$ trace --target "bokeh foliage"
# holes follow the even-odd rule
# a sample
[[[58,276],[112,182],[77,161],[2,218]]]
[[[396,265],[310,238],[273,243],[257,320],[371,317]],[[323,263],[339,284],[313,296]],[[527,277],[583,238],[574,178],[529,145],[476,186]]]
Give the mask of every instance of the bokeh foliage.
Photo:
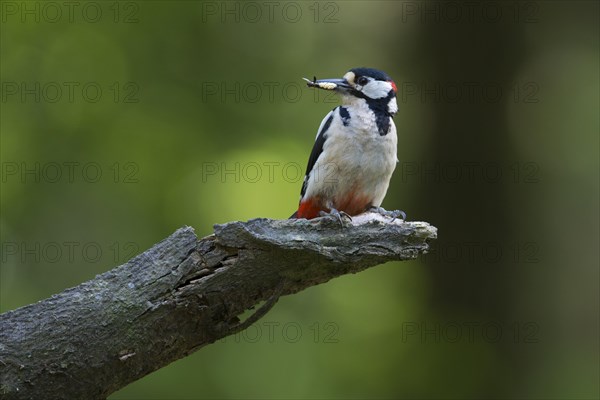
[[[460,3],[371,1],[301,2],[98,1],[77,3],[71,15],[62,2],[3,2],[0,46],[2,93],[0,120],[2,169],[1,216],[2,251],[0,310],[5,311],[34,302],[104,272],[186,224],[193,226],[200,237],[211,233],[213,223],[258,217],[287,218],[296,207],[303,170],[320,120],[336,101],[304,87],[299,77],[340,77],[349,67],[370,66],[385,70],[399,86],[399,165],[383,206],[404,209],[412,220],[427,220],[440,228],[435,251],[420,261],[389,264],[281,299],[275,309],[247,333],[216,343],[115,393],[111,398],[598,398],[599,87],[598,2],[570,1]]]

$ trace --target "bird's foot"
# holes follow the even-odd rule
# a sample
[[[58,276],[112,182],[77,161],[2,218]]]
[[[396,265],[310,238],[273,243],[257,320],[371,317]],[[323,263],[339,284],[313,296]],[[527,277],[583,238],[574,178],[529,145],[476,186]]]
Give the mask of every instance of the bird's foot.
[[[331,208],[329,212],[321,211],[319,212],[319,216],[333,218],[339,222],[341,226],[344,226],[343,218],[347,218],[349,221],[353,221],[350,215],[343,211],[339,211],[335,208]]]
[[[404,211],[400,210],[394,210],[388,211],[381,207],[371,207],[368,211],[372,212],[377,213],[383,216],[392,218],[392,222],[398,218],[401,217],[401,219],[405,221],[406,219],[406,214]]]

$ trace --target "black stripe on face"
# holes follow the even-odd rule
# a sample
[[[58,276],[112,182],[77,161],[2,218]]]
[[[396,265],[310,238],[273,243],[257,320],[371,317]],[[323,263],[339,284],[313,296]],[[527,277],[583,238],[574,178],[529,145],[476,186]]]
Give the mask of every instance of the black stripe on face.
[[[348,126],[351,118],[349,113],[346,107],[341,106],[337,109],[339,109],[339,113],[342,120],[342,122],[344,126]]]
[[[375,115],[379,134],[384,137],[389,131],[390,125],[390,121],[393,116],[388,110],[388,105],[392,98],[395,97],[395,93],[391,89],[386,97],[379,99],[372,99],[368,97],[361,92],[357,91],[353,91],[356,97],[362,98],[366,101],[368,106]]]
[[[326,133],[330,126],[332,122],[333,118],[333,113],[331,113],[324,124],[316,139],[310,155],[308,162],[305,176],[303,184],[301,190],[301,198],[305,196],[309,176],[319,156],[321,155],[326,138]]]

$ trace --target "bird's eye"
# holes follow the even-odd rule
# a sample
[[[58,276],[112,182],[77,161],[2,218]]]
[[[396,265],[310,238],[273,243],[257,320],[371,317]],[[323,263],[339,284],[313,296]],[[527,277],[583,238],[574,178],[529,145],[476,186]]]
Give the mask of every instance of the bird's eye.
[[[357,84],[361,85],[362,86],[366,85],[369,81],[367,77],[362,76],[357,79]]]

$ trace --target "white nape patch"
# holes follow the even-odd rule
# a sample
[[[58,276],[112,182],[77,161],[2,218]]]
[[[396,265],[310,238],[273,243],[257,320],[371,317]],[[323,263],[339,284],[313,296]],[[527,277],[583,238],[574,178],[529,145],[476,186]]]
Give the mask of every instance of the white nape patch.
[[[395,97],[391,99],[388,104],[388,112],[393,115],[394,113],[395,115],[398,111],[398,108],[396,100],[396,98]]]
[[[365,85],[361,87],[357,84],[356,89],[360,91],[370,98],[375,99],[385,98],[391,90],[393,90],[391,83],[386,81],[382,81],[370,79],[370,81]]]
[[[354,85],[355,81],[354,83],[355,77],[355,73],[351,71],[348,71],[343,77],[349,84]]]
[[[352,222],[351,220],[352,225],[357,226],[363,225],[371,222],[375,222],[375,221],[389,224],[400,225],[406,222],[400,218],[396,218],[393,222],[391,217],[384,216],[378,213],[370,212],[366,212],[352,217]]]

